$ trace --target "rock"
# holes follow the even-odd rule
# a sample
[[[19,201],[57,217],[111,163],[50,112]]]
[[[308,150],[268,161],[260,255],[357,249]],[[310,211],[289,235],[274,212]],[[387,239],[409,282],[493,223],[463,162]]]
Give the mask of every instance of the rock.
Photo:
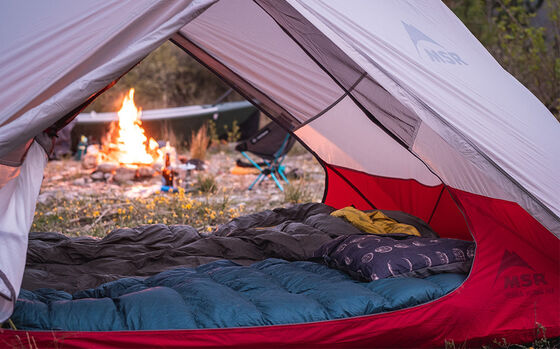
[[[110,173],[104,173],[104,177],[106,181],[108,181],[112,180],[113,175]]]
[[[101,163],[97,166],[97,170],[102,172],[105,173],[111,173],[115,171],[120,166],[116,163],[112,162],[103,162],[105,163]]]
[[[287,178],[292,179],[297,179],[302,178],[304,174],[302,170],[298,168],[295,168],[290,171],[286,173]]]
[[[105,180],[104,175],[104,173],[100,171],[94,171],[90,176],[91,179],[95,181],[98,181]]]
[[[82,186],[86,184],[86,179],[84,178],[77,178],[79,179],[75,179],[72,183],[73,185]]]
[[[96,167],[97,165],[97,155],[95,154],[85,154],[82,161],[82,168],[87,169],[92,169]]]
[[[187,165],[191,165],[195,166],[195,169],[199,171],[203,171],[206,170],[206,165],[204,161],[202,160],[193,158],[193,159],[188,160],[186,163]]]
[[[54,196],[54,194],[52,193],[43,193],[39,195],[37,201],[42,204],[47,204]]]
[[[117,183],[122,184],[132,180],[136,177],[136,169],[132,168],[124,167],[120,167],[118,168],[117,168],[113,177],[113,181]]]
[[[153,177],[156,172],[152,167],[145,166],[141,166],[143,167],[138,168],[138,176],[142,178],[146,178]]]
[[[90,144],[92,145],[88,145],[88,147],[86,149],[86,154],[90,154],[95,155],[99,153],[99,145],[95,144]]]

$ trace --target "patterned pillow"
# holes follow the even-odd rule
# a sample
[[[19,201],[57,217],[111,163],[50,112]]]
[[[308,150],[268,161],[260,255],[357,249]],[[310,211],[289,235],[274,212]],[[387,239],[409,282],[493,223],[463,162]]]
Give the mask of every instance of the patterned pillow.
[[[395,239],[390,237],[366,235],[351,235],[340,237],[324,245],[315,253],[315,257],[320,257],[331,267],[345,271],[358,279],[371,281],[391,277],[423,277],[444,272],[457,273],[468,273],[474,257],[475,246],[474,242],[444,238],[426,238],[413,236],[403,239]]]

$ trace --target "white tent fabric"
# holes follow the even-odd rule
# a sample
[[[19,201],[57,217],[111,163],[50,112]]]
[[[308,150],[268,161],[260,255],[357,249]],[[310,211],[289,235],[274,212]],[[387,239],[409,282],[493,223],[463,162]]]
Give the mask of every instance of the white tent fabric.
[[[474,165],[483,170],[488,167],[486,162],[493,162],[505,176],[496,183],[487,183],[486,187],[502,186],[511,189],[510,178],[517,182],[524,191],[512,195],[502,196],[495,192],[488,196],[516,201],[560,237],[560,161],[560,125],[538,99],[501,67],[447,7],[439,1],[393,1],[387,2],[357,1],[350,7],[339,1],[295,1],[289,1],[299,12],[331,39],[378,82],[412,110],[462,155],[476,148],[485,157],[479,157]],[[447,175],[445,184],[485,196],[490,193],[477,190],[479,177],[471,170],[455,176]],[[459,130],[464,145],[453,143],[453,130]],[[545,213],[535,202],[535,198],[556,216]],[[425,160],[437,164],[436,158]],[[432,142],[428,147],[436,147]]]
[[[274,65],[282,56],[281,45],[267,44],[265,50],[255,50],[253,41],[264,40],[257,34],[248,41],[246,33],[261,33],[263,27],[285,19],[284,30],[290,34],[277,38],[274,42],[298,35],[316,38],[314,30],[304,31],[312,25],[347,55],[350,63],[356,64],[421,122],[414,125],[414,133],[409,140],[410,149],[448,185],[473,193],[517,202],[555,234],[560,235],[560,169],[559,124],[552,115],[534,96],[499,65],[448,8],[438,0],[416,2],[412,1],[378,2],[364,0],[351,3],[334,0],[288,1],[299,18],[293,18],[294,12],[284,13],[287,6],[280,2],[257,0],[257,4],[271,15],[271,19],[256,15],[259,9],[249,1],[238,0],[219,3],[181,29],[180,33],[234,73],[246,77],[247,83],[270,96],[300,123],[310,119],[295,110],[293,97],[287,101],[282,96],[294,91],[300,96],[312,91],[324,91],[326,85],[321,75],[303,84],[288,79],[310,70],[308,59],[290,53],[290,60],[283,66]],[[257,20],[240,21],[230,19],[231,8],[240,4]],[[352,92],[357,100],[360,94],[370,94],[368,79],[357,80]],[[327,54],[303,39],[297,43],[318,60]],[[445,147],[440,147],[437,140],[416,139],[421,128],[424,136],[432,131],[441,138]],[[443,159],[453,160],[458,156],[463,163],[462,171],[457,171],[452,163],[444,163]],[[356,135],[349,130],[337,129],[344,135],[356,141]],[[246,64],[246,52],[251,52],[251,59],[260,64]],[[323,146],[322,142],[306,144],[314,150]],[[336,87],[329,99],[336,103]],[[236,32],[235,27],[242,22],[242,29]],[[270,72],[264,69],[268,66],[275,66]],[[228,46],[236,46],[236,50],[227,50]],[[279,30],[268,35],[280,35]],[[306,29],[304,20],[310,21]]]
[[[1,203],[0,208],[0,237],[2,242],[0,246],[0,321],[4,321],[12,312],[13,303],[19,291],[24,271],[27,247],[27,237],[34,215],[36,202],[42,181],[44,168],[47,162],[46,153],[38,143],[33,142],[20,169],[20,174],[5,184],[0,190]]]
[[[230,63],[229,67],[240,74],[251,83],[259,87],[261,91],[271,96],[295,117],[298,121],[303,122],[315,115],[335,101],[343,92],[330,77],[307,56],[274,22],[254,1],[235,1],[220,1],[183,28],[181,32],[206,49],[210,54]],[[231,16],[230,13],[239,13],[244,15]]]
[[[322,116],[297,130],[295,134],[307,144],[313,144],[313,148],[317,155],[330,164],[354,169],[363,172],[391,178],[399,178],[406,179],[413,178],[425,185],[432,186],[441,184],[441,182],[434,174],[430,172],[424,164],[396,142],[381,129],[369,120],[347,96]],[[348,138],[349,134],[353,135],[367,133],[368,137],[358,141],[353,137]]]
[[[110,1],[98,0],[85,3],[68,0],[58,0],[51,2],[26,2],[14,1],[3,3],[0,13],[2,53],[0,57],[0,88],[3,92],[0,96],[0,128],[0,159],[26,141],[32,138],[120,76],[165,41],[175,32],[216,0],[186,0],[167,2],[151,0]],[[30,137],[25,140],[22,135]]]
[[[205,9],[216,0],[187,0],[168,2],[149,0],[111,1],[102,0],[83,2],[68,0],[58,0],[51,2],[26,2],[14,1],[2,3],[0,13],[0,42],[2,46],[0,57],[0,106],[0,235],[0,272],[5,275],[0,284],[0,321],[4,321],[10,314],[16,296],[8,292],[10,288],[18,293],[24,269],[27,239],[40,186],[45,160],[40,160],[38,145],[34,144],[28,151],[31,140],[37,135],[119,77]],[[17,167],[5,164],[18,163],[27,150],[25,161],[18,173]]]
[[[169,37],[249,97],[259,100],[261,108],[298,136],[325,162],[375,175],[412,179],[429,186],[445,184],[468,192],[517,202],[553,233],[560,237],[560,125],[539,101],[500,66],[441,1],[297,0],[192,0],[170,1],[142,0],[115,1],[97,0],[85,2],[57,0],[50,2],[5,2],[0,5],[0,77],[0,194],[0,231],[0,244],[13,238],[10,251],[19,251],[16,257],[0,257],[0,270],[17,293],[23,269],[27,234],[33,217],[30,213],[36,199],[44,158],[35,144],[27,149],[33,138],[77,108],[118,78]],[[10,299],[0,302],[0,321],[5,320],[11,306]],[[0,292],[6,296],[9,288],[5,280]],[[27,156],[18,174],[19,161],[27,150]],[[401,154],[398,161],[390,156]]]

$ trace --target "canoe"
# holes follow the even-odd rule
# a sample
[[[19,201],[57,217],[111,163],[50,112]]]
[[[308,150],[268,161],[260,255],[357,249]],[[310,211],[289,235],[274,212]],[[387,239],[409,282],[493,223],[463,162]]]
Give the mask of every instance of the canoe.
[[[230,130],[235,120],[240,127],[243,137],[251,134],[258,130],[259,110],[247,101],[230,102],[214,105],[198,105],[172,108],[149,110],[143,110],[140,117],[146,135],[157,140],[167,140],[171,131],[178,141],[189,141],[192,131],[196,131],[205,123],[211,120],[215,122],[218,135],[224,136],[226,125]],[[72,145],[74,150],[81,135],[85,135],[88,139],[90,144],[99,142],[109,129],[111,122],[119,120],[116,112],[102,113],[91,112],[79,114],[76,118],[76,122],[72,130]]]

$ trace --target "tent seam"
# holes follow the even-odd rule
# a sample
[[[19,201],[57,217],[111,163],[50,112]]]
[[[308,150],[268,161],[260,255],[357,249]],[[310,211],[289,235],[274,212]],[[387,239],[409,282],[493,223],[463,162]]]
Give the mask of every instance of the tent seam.
[[[349,92],[353,90],[363,79],[363,78],[367,76],[367,72],[364,72],[350,87],[348,90],[330,105],[311,118],[307,120],[303,123],[297,128],[293,131],[296,131],[323,115],[334,107],[341,101],[346,97],[349,96]]]

